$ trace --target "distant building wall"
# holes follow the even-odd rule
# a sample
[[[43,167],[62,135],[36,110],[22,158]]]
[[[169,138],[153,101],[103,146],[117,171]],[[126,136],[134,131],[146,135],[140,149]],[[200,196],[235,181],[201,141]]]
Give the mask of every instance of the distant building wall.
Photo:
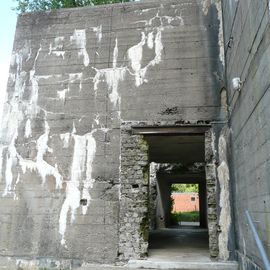
[[[182,212],[199,211],[199,197],[198,193],[172,193],[171,197],[173,200],[173,207],[172,211],[175,212]]]
[[[269,1],[223,0],[224,35],[225,41],[225,59],[226,63],[229,123],[231,142],[230,150],[231,156],[231,174],[233,186],[233,201],[234,211],[237,255],[241,264],[241,269],[264,269],[258,250],[244,213],[246,209],[249,211],[270,259],[270,252],[270,164],[269,160],[270,146],[270,57],[270,35],[269,12]],[[239,77],[242,82],[240,91],[232,89],[232,79]]]

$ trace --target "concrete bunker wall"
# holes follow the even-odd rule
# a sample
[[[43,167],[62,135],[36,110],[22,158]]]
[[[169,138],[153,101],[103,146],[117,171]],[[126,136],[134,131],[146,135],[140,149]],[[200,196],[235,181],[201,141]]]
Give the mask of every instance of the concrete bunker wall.
[[[256,228],[270,258],[270,218],[269,207],[270,189],[269,174],[270,170],[269,155],[270,144],[269,121],[270,111],[269,107],[270,93],[269,89],[270,75],[270,52],[269,1],[243,1],[224,0],[223,5],[224,30],[226,73],[229,112],[231,164],[234,196],[233,200],[235,217],[235,226],[237,255],[242,269],[264,269],[263,264],[250,229],[247,225],[245,210],[249,211],[252,218],[256,223]],[[232,87],[232,79],[238,77],[242,81],[241,90],[236,92]]]
[[[170,121],[174,124],[184,123],[189,124],[206,123],[221,120],[220,93],[222,88],[223,66],[221,19],[220,3],[195,0],[170,0],[134,3],[33,13],[20,15],[17,25],[1,131],[0,229],[1,233],[0,250],[2,256],[24,259],[43,258],[45,263],[59,261],[60,266],[66,263],[79,264],[84,261],[109,263],[115,261],[125,246],[121,230],[127,226],[123,222],[120,204],[121,199],[128,195],[124,177],[120,180],[119,167],[122,160],[120,153],[120,138],[125,139],[125,135],[121,133],[121,123],[132,121]],[[144,253],[144,241],[139,240],[138,246]],[[146,156],[142,156],[144,165]],[[143,204],[141,211],[145,212]]]

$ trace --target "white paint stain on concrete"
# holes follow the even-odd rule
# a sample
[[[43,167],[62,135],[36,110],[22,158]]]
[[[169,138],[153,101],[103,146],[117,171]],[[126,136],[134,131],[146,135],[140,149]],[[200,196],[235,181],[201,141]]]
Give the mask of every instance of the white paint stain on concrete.
[[[148,33],[147,40],[147,45],[149,49],[153,49],[154,45],[154,36],[153,32],[149,32],[151,33]]]
[[[82,212],[84,216],[87,212],[87,210],[91,200],[91,198],[89,190],[93,188],[93,185],[95,181],[96,180],[92,178],[93,164],[94,159],[96,151],[96,142],[93,136],[93,133],[91,133],[86,136],[86,143],[87,141],[86,150],[87,150],[86,157],[87,157],[86,162],[86,179],[83,183],[82,198],[86,199],[87,200],[87,204],[82,206]]]
[[[11,143],[17,131],[17,128],[20,122],[23,121],[23,114],[22,109],[23,103],[21,106],[20,102],[23,97],[26,85],[27,76],[27,72],[22,70],[22,62],[26,60],[28,56],[30,49],[24,47],[17,52],[12,54],[11,65],[12,67],[16,67],[16,73],[11,75],[15,82],[14,91],[11,97],[4,105],[3,117],[2,120],[1,137],[5,138],[3,144],[7,146]]]
[[[69,91],[69,88],[64,89],[59,91],[57,91],[57,95],[60,100],[65,101],[66,97],[66,95]]]
[[[6,162],[5,177],[5,188],[3,194],[3,196],[13,193],[12,183],[13,181],[13,174],[12,169],[17,163],[17,153],[15,145],[15,142],[17,138],[17,133],[15,133],[10,145],[9,145],[6,157],[7,158]]]
[[[17,177],[13,190],[14,190],[13,199],[15,200],[19,200],[19,198],[16,192],[15,193],[16,189],[16,188],[18,184],[20,181],[20,173],[18,173]]]
[[[39,78],[35,75],[36,71],[36,66],[38,59],[40,53],[42,49],[42,48],[41,44],[40,47],[37,52],[34,62],[32,70],[30,72],[30,81],[32,86],[31,95],[29,103],[30,106],[29,107],[28,113],[34,116],[39,112],[39,108],[37,104],[38,100],[38,93],[39,89],[38,82]]]
[[[4,148],[1,144],[0,146],[0,183],[2,182],[3,172],[2,170],[3,164],[4,159],[3,161],[3,154],[5,153],[3,153],[5,148],[5,146]]]
[[[17,259],[16,261],[16,265],[18,269],[22,269],[37,270],[41,267],[39,267],[39,262],[34,260],[28,261],[29,260]]]
[[[61,236],[61,244],[65,246],[66,244],[65,235],[67,224],[68,213],[70,212],[71,217],[70,221],[71,225],[74,221],[77,210],[80,206],[80,199],[82,198],[87,200],[87,204],[82,206],[82,213],[85,215],[91,200],[90,191],[95,181],[92,177],[92,171],[93,163],[96,151],[96,142],[93,134],[98,130],[94,128],[91,132],[84,135],[77,135],[75,125],[74,126],[71,136],[74,142],[73,153],[73,159],[71,167],[71,172],[70,179],[66,183],[66,197],[61,209],[59,220],[59,232]],[[63,134],[62,138],[67,141],[67,137],[69,141],[70,139],[67,134]],[[79,188],[81,183],[83,184],[82,193]]]
[[[134,73],[135,77],[135,82],[136,86],[140,86],[144,81],[145,73],[146,73],[146,69],[141,67],[141,63],[143,56],[143,47],[145,44],[146,40],[146,36],[144,32],[142,32],[141,35],[141,41],[137,44],[128,49],[128,57],[130,61],[131,67]]]
[[[110,93],[109,96],[111,101],[114,105],[115,107],[118,102],[119,98],[118,89],[119,82],[124,80],[126,72],[126,68],[124,67],[120,67],[118,68],[112,68],[102,69],[96,70],[96,74],[93,80],[94,80],[94,87],[95,93],[97,93],[98,85],[102,79],[103,78],[107,84],[108,85],[108,89]]]
[[[15,144],[18,134],[17,130],[19,125],[23,120],[24,114],[22,110],[25,106],[24,102],[21,102],[25,89],[27,77],[27,73],[22,70],[23,66],[23,61],[27,60],[31,51],[26,43],[23,48],[12,55],[11,66],[16,67],[16,74],[12,74],[15,82],[14,91],[8,102],[5,103],[3,117],[2,121],[1,138],[1,179],[3,175],[5,179],[5,188],[3,194],[3,196],[14,193],[14,189],[12,186],[13,180],[13,167],[18,163],[17,152],[15,146]],[[5,171],[2,171],[4,164],[5,166]]]
[[[13,82],[17,81],[16,80],[16,74],[12,73],[9,73],[9,78],[7,79]]]
[[[93,32],[97,33],[96,34],[96,36],[98,40],[98,42],[101,42],[102,36],[102,25],[100,25],[96,27],[92,27]]]
[[[13,138],[15,133],[17,132],[17,128],[19,124],[23,119],[23,112],[21,111],[21,107],[18,101],[19,101],[23,94],[25,89],[25,85],[26,75],[23,71],[23,74],[19,74],[18,77],[19,83],[21,84],[21,88],[18,87],[18,84],[15,84],[15,90],[12,97],[10,98],[9,102],[5,103],[3,117],[2,122],[1,135],[4,135],[5,139],[5,144],[8,145],[10,144]]]
[[[49,79],[55,75],[42,76],[36,75],[36,66],[39,59],[42,45],[36,53],[32,70],[28,74],[22,70],[22,63],[30,58],[32,52],[28,50],[26,56],[19,52],[15,55],[14,60],[17,66],[17,73],[13,75],[15,83],[15,92],[11,99],[12,103],[9,114],[6,118],[6,122],[11,121],[14,114],[14,122],[9,129],[11,138],[6,149],[7,154],[5,174],[6,178],[6,182],[5,195],[13,190],[19,182],[21,178],[20,174],[13,174],[14,165],[19,164],[23,174],[29,173],[35,171],[41,176],[43,184],[46,180],[47,176],[54,176],[57,189],[62,187],[63,179],[58,169],[57,164],[49,164],[47,155],[53,151],[50,147],[50,128],[47,121],[44,119],[44,133],[40,135],[36,143],[37,156],[32,160],[23,158],[16,150],[17,131],[21,123],[27,119],[24,135],[27,138],[31,137],[32,132],[31,127],[31,120],[42,110],[46,116],[46,111],[38,106],[39,86],[39,81],[43,79]],[[173,26],[167,25],[180,18],[172,18],[168,16],[160,17],[158,14],[146,23],[149,28],[144,32],[141,33],[141,40],[138,44],[131,47],[128,53],[130,64],[126,66],[118,66],[118,41],[116,38],[113,55],[112,68],[96,70],[96,75],[94,81],[96,91],[100,82],[105,81],[108,87],[110,101],[115,106],[120,103],[120,97],[118,91],[118,86],[119,82],[124,80],[126,72],[135,77],[135,84],[138,86],[147,81],[145,75],[148,68],[161,63],[163,50],[162,39],[162,31]],[[86,214],[91,200],[90,191],[94,184],[95,180],[92,175],[93,171],[93,166],[96,150],[96,141],[93,134],[98,131],[107,132],[108,130],[102,127],[94,129],[89,133],[82,135],[77,134],[75,124],[72,133],[61,134],[60,137],[63,143],[63,148],[68,148],[74,145],[70,179],[68,179],[66,189],[66,197],[61,210],[59,218],[59,232],[62,238],[61,243],[65,246],[65,235],[67,224],[68,214],[71,213],[71,224],[75,219],[76,211],[78,210],[81,198],[87,199],[87,204],[81,208],[83,214]],[[83,62],[84,66],[88,66],[90,61],[86,48],[86,34],[84,29],[82,30],[75,30],[69,41],[75,44],[78,51],[78,56],[83,58]],[[49,54],[64,57],[63,42],[65,37],[59,37],[54,40],[49,49]],[[155,52],[155,56],[146,66],[142,67],[143,51],[145,45]],[[26,82],[28,76],[32,88],[30,99],[21,106],[20,102],[22,101]],[[69,74],[69,84],[80,80],[80,85],[79,89],[82,90],[82,73]],[[59,99],[64,100],[70,89],[69,87],[57,92]],[[153,19],[159,19],[161,26],[157,27],[152,27]],[[102,25],[96,32],[99,42],[102,37]],[[99,120],[95,118],[95,124],[99,126]],[[16,184],[12,187],[13,181]],[[162,24],[164,20],[166,25]]]
[[[47,112],[45,110],[41,108],[38,104],[39,86],[39,81],[42,80],[46,80],[51,78],[55,76],[51,75],[42,75],[42,76],[34,74],[36,73],[35,69],[32,69],[30,72],[31,91],[31,94],[30,99],[27,105],[25,104],[27,106],[26,110],[26,114],[30,115],[32,118],[36,116],[41,110],[45,112]]]
[[[17,65],[17,72],[21,71],[22,69],[22,65],[23,61],[27,62],[30,58],[32,53],[31,44],[31,42],[29,41],[25,41],[24,45],[17,51],[12,52],[11,60],[10,62],[11,66]]]
[[[216,4],[217,11],[218,11],[219,29],[218,37],[219,51],[219,57],[220,61],[224,67],[225,63],[225,59],[224,44],[223,26],[222,8],[221,1],[218,1]]]
[[[113,53],[113,68],[116,68],[117,66],[118,52],[118,40],[116,37],[115,41],[115,45]]]
[[[25,127],[25,133],[24,134],[25,138],[28,138],[32,136],[32,135],[31,120],[29,119],[27,119]]]
[[[84,168],[85,164],[85,152],[86,140],[85,136],[81,136],[73,134],[74,144],[74,149],[72,165],[71,170],[71,176],[69,181],[67,181],[66,192],[66,197],[61,209],[59,220],[59,232],[62,237],[61,242],[62,246],[66,244],[65,239],[65,234],[67,223],[68,212],[70,211],[71,217],[71,224],[75,220],[75,216],[77,208],[79,208],[80,204],[80,193],[79,186]]]
[[[100,125],[100,116],[98,112],[95,117],[94,121],[96,125]]]
[[[21,106],[20,101],[22,99],[25,89],[27,76],[26,72],[22,70],[22,64],[29,56],[30,49],[25,45],[22,49],[12,55],[11,66],[16,66],[16,74],[14,75],[15,83],[14,91],[12,96],[6,104],[5,104],[2,122],[1,135],[2,140],[1,151],[1,176],[4,176],[5,180],[5,187],[4,191],[2,195],[6,196],[14,193],[14,189],[12,185],[14,179],[13,172],[13,167],[18,163],[17,153],[16,149],[15,144],[18,134],[17,130],[20,123],[23,121],[24,115],[22,111],[23,102]],[[3,173],[2,169],[5,161],[5,170]]]
[[[145,78],[148,68],[152,66],[152,67],[158,64],[162,61],[163,44],[162,43],[162,32],[167,29],[174,27],[170,24],[175,20],[179,21],[179,25],[183,27],[184,23],[182,16],[160,16],[158,11],[157,14],[153,17],[148,20],[139,21],[135,23],[143,22],[145,24],[148,35],[144,32],[141,33],[141,41],[137,44],[131,47],[128,51],[128,56],[132,70],[134,70],[130,72],[133,73],[135,77],[135,84],[137,87],[148,81]],[[143,53],[143,49],[146,43],[149,49],[155,49],[155,57],[151,60],[143,67],[142,66]],[[155,27],[152,27],[154,20],[159,20],[159,26]]]
[[[18,198],[15,192],[16,187],[21,178],[19,173],[14,170],[15,166],[20,166],[23,174],[24,174],[28,171],[35,171],[41,176],[43,184],[45,181],[47,176],[54,176],[56,183],[56,188],[61,188],[62,184],[62,177],[58,170],[57,164],[52,165],[45,161],[45,156],[48,152],[52,152],[52,149],[48,146],[50,129],[48,123],[44,122],[45,129],[44,134],[41,135],[36,142],[36,146],[37,154],[34,160],[26,159],[21,156],[17,151],[16,147],[16,143],[20,126],[25,122],[24,131],[24,135],[27,139],[32,136],[31,120],[42,110],[46,115],[46,111],[40,108],[38,104],[39,80],[47,80],[55,75],[36,75],[36,68],[38,59],[42,48],[41,44],[35,56],[32,69],[28,73],[23,70],[23,61],[28,61],[32,51],[26,48],[24,48],[13,54],[11,65],[16,65],[16,74],[13,74],[15,85],[13,94],[5,106],[5,112],[2,123],[1,136],[3,144],[1,147],[1,160],[2,168],[5,164],[5,171],[0,175],[4,174],[6,183],[3,196],[11,195],[13,194],[14,199],[18,199]],[[26,82],[29,77],[29,79],[31,90],[28,100],[24,98],[24,94]]]
[[[219,224],[221,231],[219,235],[219,255],[222,260],[228,260],[230,254],[228,249],[229,233],[230,228],[231,224],[231,210],[229,194],[230,194],[229,182],[230,182],[229,170],[227,162],[227,149],[226,140],[224,136],[225,135],[221,135],[219,139],[219,143],[218,147],[219,151],[219,162],[220,164],[217,169],[218,174],[218,178],[220,186],[220,213]]]
[[[148,20],[142,20],[135,22],[138,23],[144,23],[148,30],[149,29],[153,26],[153,22],[158,20],[160,22],[160,26],[154,27],[152,28],[156,28],[163,27],[164,29],[167,28],[171,28],[175,27],[171,25],[172,22],[177,21],[178,21],[180,26],[182,26],[184,25],[184,21],[181,15],[181,14],[173,16],[168,16],[164,15],[160,16],[160,11],[157,11],[156,15],[151,18]]]
[[[90,61],[89,56],[86,49],[86,33],[85,29],[75,29],[73,34],[70,38],[70,41],[74,43],[79,51],[78,54],[79,57],[83,56],[83,62],[86,67],[88,66]]]
[[[53,51],[52,54],[57,55],[55,56],[60,57],[61,56],[64,60],[65,56],[65,51]]]
[[[69,76],[69,81],[70,85],[71,83],[75,83],[78,79],[80,81],[79,86],[79,91],[83,90],[82,89],[82,75],[84,75],[80,72],[78,73],[70,73]]]
[[[65,101],[67,96],[67,95],[70,91],[71,84],[76,83],[78,80],[79,82],[79,91],[83,90],[82,89],[82,78],[83,74],[80,72],[78,73],[71,73],[68,75],[69,77],[67,81],[68,81],[68,87],[62,90],[57,91],[57,96],[61,101]]]
[[[142,68],[141,63],[143,56],[143,46],[145,45],[146,41],[146,36],[144,32],[142,32],[142,34],[141,41],[136,45],[132,47],[128,50],[128,58],[130,59],[131,67],[134,73],[135,77],[135,84],[137,87],[141,85],[145,82],[148,82],[145,78],[146,74],[147,71],[150,66],[154,66],[160,63],[162,59],[163,44],[162,43],[162,27],[158,27],[156,31],[156,34],[154,36],[153,32],[149,33],[148,37],[147,38],[147,44],[149,48],[154,47],[155,51],[155,58],[148,62],[148,64],[143,67]]]
[[[60,37],[56,37],[54,40],[53,44],[51,43],[50,42],[49,50],[48,54],[51,55],[57,55],[55,56],[59,57],[61,56],[64,60],[65,56],[65,52],[63,48],[64,48],[64,37],[62,36]]]
[[[158,29],[158,30],[155,37],[155,57],[149,64],[149,65],[154,66],[160,63],[161,61],[163,48],[162,39],[162,33],[161,29]]]
[[[116,38],[115,43],[115,45],[113,55],[113,66],[112,68],[100,69],[94,69],[96,70],[96,74],[93,80],[94,84],[94,90],[96,95],[97,93],[99,83],[103,80],[107,83],[108,89],[109,93],[110,92],[109,96],[111,103],[115,106],[119,103],[119,99],[120,99],[118,91],[118,88],[119,82],[124,80],[127,69],[126,67],[117,67],[118,49],[118,41]]]
[[[148,20],[140,21],[135,23],[142,22],[145,24],[148,33],[144,32],[141,32],[141,39],[139,43],[129,48],[127,52],[127,56],[129,60],[129,65],[127,66],[117,67],[118,49],[117,39],[116,38],[114,51],[113,56],[113,67],[104,69],[97,69],[93,67],[96,71],[95,77],[93,78],[95,95],[97,95],[98,85],[99,87],[100,82],[104,81],[108,84],[108,89],[111,93],[110,94],[110,99],[114,106],[119,103],[120,97],[118,92],[118,88],[119,82],[124,80],[126,72],[135,77],[135,85],[138,87],[144,83],[148,81],[145,77],[149,67],[159,64],[162,60],[163,45],[162,42],[162,33],[165,29],[173,27],[171,24],[174,20],[179,20],[182,27],[184,22],[181,16],[177,16],[173,17],[169,16],[159,16],[159,11],[155,16]],[[143,50],[146,43],[148,48],[155,50],[155,57],[151,60],[142,68]],[[157,18],[160,22],[160,26],[156,27],[152,27],[153,21]]]
[[[212,3],[212,0],[203,0],[202,3],[202,10],[205,16],[207,16],[209,11],[209,9]]]
[[[71,138],[71,134],[69,133],[63,133],[65,134],[60,134],[60,137],[63,143],[63,148],[67,148],[69,147],[69,143]]]
[[[36,159],[35,161],[26,159],[23,159],[18,153],[17,155],[19,162],[20,165],[24,174],[28,171],[26,170],[32,171],[36,171],[40,175],[42,179],[42,183],[44,184],[47,176],[54,176],[54,177],[56,181],[56,188],[62,188],[62,179],[63,181],[62,175],[59,173],[58,168],[56,163],[54,166],[50,164],[48,162],[43,159],[47,152],[52,153],[53,151],[48,145],[50,129],[48,124],[46,120],[45,123],[45,129],[44,134],[41,135],[38,139],[36,143],[36,148],[37,152]]]
[[[31,96],[30,103],[32,114],[32,115],[36,115],[38,113],[39,109],[37,106],[38,96],[38,92],[39,88],[38,83],[38,79],[35,75],[35,70],[31,70],[30,73],[30,79],[32,86],[32,91]]]

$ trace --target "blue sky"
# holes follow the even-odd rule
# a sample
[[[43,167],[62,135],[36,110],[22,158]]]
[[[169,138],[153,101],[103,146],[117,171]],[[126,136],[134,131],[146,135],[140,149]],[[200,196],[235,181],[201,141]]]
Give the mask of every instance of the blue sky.
[[[4,100],[6,89],[7,78],[8,74],[10,58],[12,50],[13,42],[15,31],[17,16],[16,12],[10,9],[16,5],[15,1],[11,0],[5,0],[1,2],[0,15],[0,38],[1,36],[0,43],[0,118],[2,114],[2,105]]]

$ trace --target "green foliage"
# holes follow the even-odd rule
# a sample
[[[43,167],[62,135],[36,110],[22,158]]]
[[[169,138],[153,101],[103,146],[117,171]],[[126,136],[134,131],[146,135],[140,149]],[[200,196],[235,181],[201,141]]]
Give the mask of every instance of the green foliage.
[[[171,213],[171,217],[172,221],[173,224],[177,224],[179,222],[199,222],[199,212],[197,211],[193,211],[191,212],[175,212]]]
[[[199,191],[199,189],[198,184],[172,184],[171,187],[171,191],[174,192],[179,192],[183,193],[188,192],[194,192],[198,193]]]
[[[14,0],[17,4],[15,8],[13,9],[21,13],[29,12],[33,11],[46,10],[64,8],[81,7],[91,5],[97,5],[110,4],[117,3],[135,1],[133,0]]]

